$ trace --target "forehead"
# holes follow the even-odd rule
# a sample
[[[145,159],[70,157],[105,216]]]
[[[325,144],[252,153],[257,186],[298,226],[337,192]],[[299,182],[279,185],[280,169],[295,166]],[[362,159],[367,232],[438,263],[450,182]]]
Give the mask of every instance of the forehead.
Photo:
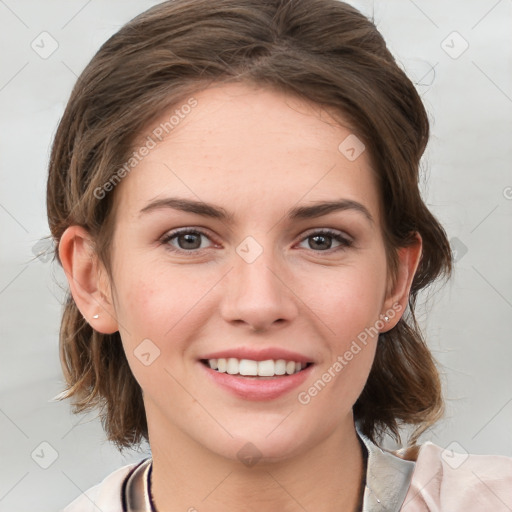
[[[375,218],[379,217],[379,196],[368,152],[349,127],[317,105],[273,89],[238,83],[214,86],[194,94],[180,105],[175,105],[146,127],[139,136],[135,151],[144,144],[152,147],[120,183],[116,191],[117,207],[133,214],[143,208],[147,202],[168,195],[185,197],[230,206],[230,210],[253,215],[259,206],[269,212],[269,206],[283,207],[315,201],[344,198],[364,202]],[[260,209],[260,219],[265,213]]]

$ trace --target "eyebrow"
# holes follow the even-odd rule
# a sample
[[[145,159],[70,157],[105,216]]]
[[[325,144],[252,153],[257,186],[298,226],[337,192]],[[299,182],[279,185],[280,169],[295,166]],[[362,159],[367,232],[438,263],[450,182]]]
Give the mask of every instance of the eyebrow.
[[[228,212],[223,208],[205,202],[182,198],[168,197],[152,201],[139,211],[139,215],[154,211],[168,208],[196,214],[206,217],[214,218],[230,224],[234,223],[234,215]],[[339,200],[318,202],[312,205],[295,207],[287,213],[286,218],[290,221],[317,218],[338,211],[354,211],[362,214],[373,226],[374,220],[368,209],[362,204],[356,201],[348,199],[341,199]]]

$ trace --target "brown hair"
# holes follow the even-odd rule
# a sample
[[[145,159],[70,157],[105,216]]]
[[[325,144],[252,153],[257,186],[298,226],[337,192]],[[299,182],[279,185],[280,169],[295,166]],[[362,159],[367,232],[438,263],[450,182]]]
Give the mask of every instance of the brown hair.
[[[113,190],[100,200],[96,193],[130,157],[137,136],[159,113],[209,86],[229,81],[246,82],[276,88],[337,112],[344,123],[348,122],[369,150],[379,185],[383,210],[383,231],[391,277],[396,276],[398,248],[411,245],[415,231],[423,238],[423,252],[410,292],[408,311],[393,329],[379,338],[375,360],[365,387],[353,409],[364,433],[376,442],[386,431],[398,439],[401,424],[415,425],[413,441],[443,414],[443,402],[439,375],[431,354],[422,337],[414,313],[417,293],[440,276],[449,277],[452,269],[451,250],[444,230],[422,201],[419,189],[419,162],[429,138],[429,123],[423,104],[413,84],[395,62],[375,24],[351,6],[337,0],[175,0],[161,3],[136,17],[105,42],[77,80],[57,131],[51,153],[47,193],[47,206],[50,228],[57,245],[65,229],[72,224],[84,226],[94,238],[99,256],[109,270],[108,249],[114,227]],[[66,397],[73,397],[74,413],[98,406],[108,438],[121,448],[139,444],[148,435],[141,390],[130,370],[118,332],[108,336],[95,331],[83,318],[70,295],[65,305],[60,334],[61,361],[67,384]]]

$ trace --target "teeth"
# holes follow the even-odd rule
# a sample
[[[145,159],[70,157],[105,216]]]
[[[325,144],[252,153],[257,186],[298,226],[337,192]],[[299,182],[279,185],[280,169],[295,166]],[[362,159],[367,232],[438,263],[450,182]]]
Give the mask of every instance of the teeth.
[[[255,360],[231,358],[220,358],[218,359],[208,359],[209,367],[222,373],[227,373],[232,375],[236,375],[270,377],[277,375],[291,375],[298,372],[307,365],[299,362],[282,360],[284,359],[275,360],[255,361]]]
[[[228,374],[238,374],[239,372],[238,364],[238,360],[234,358],[229,358],[227,361],[227,370],[226,370]]]
[[[254,376],[258,374],[258,362],[256,361],[245,359],[239,361],[235,359],[236,364],[238,364],[238,374],[243,375]]]

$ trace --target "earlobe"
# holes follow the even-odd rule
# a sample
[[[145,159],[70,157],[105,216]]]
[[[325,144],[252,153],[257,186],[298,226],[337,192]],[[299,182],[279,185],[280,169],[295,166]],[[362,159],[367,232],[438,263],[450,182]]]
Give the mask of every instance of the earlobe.
[[[411,286],[422,255],[422,239],[418,232],[415,235],[415,242],[407,247],[400,248],[398,251],[398,266],[396,280],[393,287],[389,292],[385,301],[383,315],[388,315],[389,319],[386,323],[386,327],[380,332],[386,332],[395,326],[398,322],[407,308]]]
[[[80,226],[73,225],[67,228],[59,241],[59,257],[66,275],[74,301],[87,322],[97,331],[106,334],[112,334],[118,330],[118,325],[113,304],[110,282],[105,269],[95,251],[93,241],[87,230]]]

